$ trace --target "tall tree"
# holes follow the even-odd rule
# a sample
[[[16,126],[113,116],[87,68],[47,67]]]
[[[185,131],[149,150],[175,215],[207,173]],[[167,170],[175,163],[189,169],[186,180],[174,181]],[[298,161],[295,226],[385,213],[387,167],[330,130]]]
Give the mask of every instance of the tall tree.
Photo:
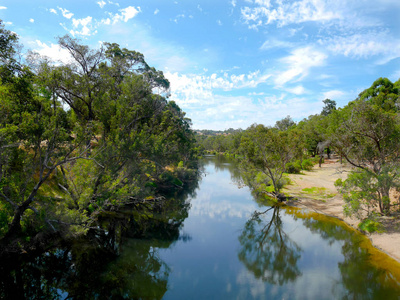
[[[336,110],[336,101],[328,99],[324,99],[326,100],[323,100],[324,106],[321,112],[321,115],[326,116],[330,114],[334,111]]]
[[[332,122],[332,140],[337,151],[356,169],[350,173],[347,180],[338,182],[337,184],[347,203],[347,213],[356,214],[364,210],[370,215],[373,211],[373,207],[377,206],[380,213],[386,214],[390,212],[391,203],[390,196],[390,190],[399,187],[400,155],[400,120],[394,105],[398,90],[392,90],[388,92],[387,87],[392,87],[387,80],[378,79],[371,87],[360,94],[359,98],[352,102],[334,116],[335,122]],[[376,83],[384,83],[382,85]]]

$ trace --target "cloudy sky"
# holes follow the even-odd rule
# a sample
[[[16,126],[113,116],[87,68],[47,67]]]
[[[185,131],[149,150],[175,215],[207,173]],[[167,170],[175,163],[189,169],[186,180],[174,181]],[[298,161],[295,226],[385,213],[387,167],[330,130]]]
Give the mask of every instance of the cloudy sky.
[[[273,125],[276,121],[289,115],[296,121],[321,111],[324,99],[329,98],[336,101],[340,107],[355,99],[359,92],[370,86],[376,78],[387,77],[394,82],[400,78],[400,0],[183,0],[79,0],[0,0],[0,17],[8,29],[17,33],[24,47],[56,59],[65,57],[58,49],[56,38],[68,34],[80,39],[85,44],[96,47],[102,42],[115,42],[126,48],[144,53],[147,63],[164,72],[171,83],[171,100],[175,100],[192,120],[194,129],[212,129],[245,128],[254,123]]]

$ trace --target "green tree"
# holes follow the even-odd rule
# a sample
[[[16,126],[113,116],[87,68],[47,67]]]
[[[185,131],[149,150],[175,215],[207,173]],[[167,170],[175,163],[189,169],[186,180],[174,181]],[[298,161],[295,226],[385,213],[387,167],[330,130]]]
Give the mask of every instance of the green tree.
[[[325,99],[324,101],[323,99],[324,106],[321,112],[321,115],[326,116],[327,116],[332,113],[332,112],[336,110],[336,101],[329,99]]]
[[[193,134],[190,128],[191,123],[175,102],[166,100],[162,95],[152,93],[158,87],[167,90],[170,85],[161,73],[148,66],[140,53],[119,48],[117,44],[106,44],[107,49],[93,50],[68,37],[60,38],[60,44],[69,51],[73,59],[69,65],[55,64],[32,53],[31,57],[36,75],[23,65],[20,69],[25,72],[14,72],[0,86],[0,203],[1,209],[0,218],[2,245],[21,236],[33,235],[42,230],[66,233],[84,233],[96,220],[101,211],[112,209],[138,199],[154,199],[160,184],[168,187],[181,186],[183,182],[176,176],[187,176],[185,167],[174,173],[174,167],[181,163],[182,167],[189,165],[193,166],[196,153],[192,150]],[[66,111],[65,104],[71,108]]]
[[[296,124],[289,115],[288,116],[284,118],[281,120],[276,121],[275,128],[276,128],[281,131],[285,131],[288,130],[293,127],[297,125]]]
[[[243,167],[248,170],[252,169],[255,172],[260,172],[264,174],[268,180],[272,182],[276,198],[281,188],[283,175],[286,169],[286,165],[298,155],[299,151],[299,141],[296,136],[287,131],[278,131],[278,129],[266,127],[262,125],[253,124],[252,126],[248,128],[243,136],[240,148],[240,152],[243,156]]]
[[[400,155],[399,149],[400,145],[400,122],[394,103],[395,95],[399,92],[395,89],[388,91],[387,86],[393,87],[387,80],[379,79],[368,89],[361,93],[358,99],[348,105],[334,116],[335,120],[332,124],[332,140],[337,151],[356,169],[350,173],[347,180],[337,182],[338,189],[344,196],[346,203],[346,213],[351,214],[358,214],[364,209],[369,216],[373,212],[372,208],[377,207],[379,212],[383,214],[389,214],[391,205],[390,191],[399,187]],[[380,82],[385,85],[376,84]]]

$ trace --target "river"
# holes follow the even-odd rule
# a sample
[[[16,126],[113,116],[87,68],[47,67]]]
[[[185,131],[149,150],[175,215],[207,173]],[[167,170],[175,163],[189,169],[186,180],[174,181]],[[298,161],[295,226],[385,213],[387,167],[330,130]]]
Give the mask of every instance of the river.
[[[203,160],[204,174],[199,183],[167,213],[161,212],[163,222],[140,225],[141,233],[137,233],[138,224],[132,218],[118,229],[108,233],[100,246],[92,247],[90,242],[77,243],[66,248],[60,248],[8,270],[16,276],[8,284],[2,275],[1,295],[9,295],[14,292],[6,288],[24,290],[25,297],[48,299],[260,299],[400,299],[400,265],[386,255],[374,249],[366,238],[336,219],[291,207],[269,206],[261,199],[256,199],[248,188],[240,185],[240,175],[234,163],[222,157],[208,157]],[[111,235],[120,237],[119,241],[110,244]]]

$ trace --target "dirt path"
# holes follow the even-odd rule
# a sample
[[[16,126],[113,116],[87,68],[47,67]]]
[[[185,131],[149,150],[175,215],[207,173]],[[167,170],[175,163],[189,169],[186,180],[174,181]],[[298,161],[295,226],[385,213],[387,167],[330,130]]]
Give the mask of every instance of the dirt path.
[[[340,194],[339,195],[333,183],[339,178],[345,179],[351,167],[340,164],[339,160],[336,159],[332,160],[326,160],[322,167],[315,166],[312,171],[303,171],[304,174],[289,174],[292,184],[286,187],[283,192],[298,199],[287,203],[290,205],[311,210],[319,213],[336,217],[344,221],[348,224],[356,228],[359,222],[357,219],[345,217],[343,213],[343,209],[344,201]],[[374,233],[368,236],[371,240],[374,246],[388,254],[395,259],[400,262],[400,227],[399,222],[393,218],[387,218],[384,223],[386,232],[378,234]]]

